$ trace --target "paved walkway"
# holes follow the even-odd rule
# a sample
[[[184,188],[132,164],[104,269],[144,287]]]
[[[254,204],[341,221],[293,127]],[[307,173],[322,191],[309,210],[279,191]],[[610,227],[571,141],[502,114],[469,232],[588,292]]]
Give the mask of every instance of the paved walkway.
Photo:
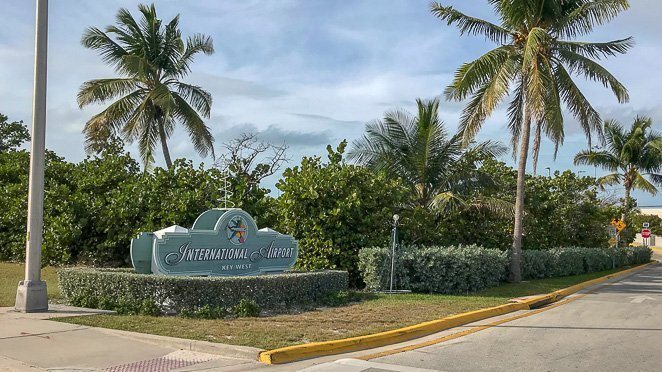
[[[127,371],[192,371],[201,370],[228,371],[251,370],[262,367],[255,359],[258,349],[238,347],[149,335],[87,327],[48,320],[47,318],[94,313],[88,310],[59,306],[52,306],[53,312],[37,314],[25,314],[14,312],[12,308],[0,308],[0,371],[39,371],[43,370],[68,371],[108,371],[112,372]]]

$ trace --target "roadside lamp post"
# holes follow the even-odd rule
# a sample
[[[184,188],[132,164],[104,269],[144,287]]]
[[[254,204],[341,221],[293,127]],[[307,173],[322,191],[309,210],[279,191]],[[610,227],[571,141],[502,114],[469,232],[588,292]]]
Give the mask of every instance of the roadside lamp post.
[[[36,16],[33,113],[28,202],[28,211],[26,243],[25,279],[19,283],[16,296],[15,310],[26,312],[48,311],[47,284],[41,280],[41,259],[43,220],[44,179],[46,106],[47,70],[48,5],[48,0],[36,0]]]
[[[393,217],[392,240],[391,264],[390,287],[389,293],[393,293],[394,274],[395,258],[397,242],[397,229],[399,218],[400,218],[398,214],[394,214]]]
[[[548,173],[548,177],[551,177],[551,168],[549,167],[544,168],[546,169]]]

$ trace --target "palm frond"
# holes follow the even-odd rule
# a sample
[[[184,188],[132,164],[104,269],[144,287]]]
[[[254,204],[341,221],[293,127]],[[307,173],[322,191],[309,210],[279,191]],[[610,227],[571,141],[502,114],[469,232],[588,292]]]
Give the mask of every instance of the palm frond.
[[[470,204],[473,208],[487,210],[494,214],[498,216],[505,217],[510,217],[514,216],[515,207],[514,203],[509,202],[498,198],[484,196],[473,198]]]
[[[568,66],[570,73],[574,73],[582,75],[590,80],[600,82],[605,87],[610,88],[620,103],[625,103],[629,101],[629,96],[628,91],[611,73],[598,63],[580,54],[566,50],[560,49],[558,55],[560,60]]]
[[[593,31],[594,27],[607,23],[623,11],[629,8],[629,0],[592,0],[584,2],[580,5],[559,24],[555,30],[560,37],[574,37],[587,34]]]
[[[180,96],[192,105],[203,117],[208,118],[210,117],[212,101],[212,97],[210,93],[198,86],[179,82],[176,82],[175,85]]]
[[[107,34],[95,27],[89,27],[84,33],[81,40],[81,44],[86,48],[97,51],[102,57],[103,61],[115,68],[118,72],[123,62],[123,57],[129,54],[125,49],[109,37]]]
[[[203,34],[195,34],[187,38],[186,42],[186,46],[184,51],[178,60],[177,60],[173,69],[169,74],[169,76],[182,77],[190,72],[190,65],[193,61],[195,56],[199,53],[202,53],[206,55],[212,55],[214,52],[213,41],[211,37]]]
[[[439,18],[444,21],[449,25],[455,24],[462,34],[483,35],[488,39],[496,43],[505,44],[514,33],[509,30],[484,20],[468,16],[456,10],[450,6],[446,7],[437,2],[433,2],[431,9],[432,13]]]
[[[596,134],[599,141],[603,143],[604,139],[601,117],[574,82],[571,76],[562,64],[557,64],[554,72],[560,95],[567,108],[570,112],[578,121],[588,138],[592,137],[592,133]]]
[[[627,53],[635,45],[634,40],[631,36],[627,38],[606,42],[589,42],[567,41],[557,41],[557,44],[560,49],[564,49],[574,53],[576,53],[588,58],[600,59]]]
[[[607,186],[611,186],[619,184],[622,182],[623,177],[621,174],[617,173],[612,173],[598,178],[597,183],[602,187]]]
[[[576,155],[574,159],[574,165],[588,165],[593,166],[600,167],[609,171],[614,172],[618,170],[621,166],[620,160],[611,153],[607,151],[599,151],[583,150]]]
[[[642,190],[654,196],[657,194],[658,190],[652,183],[645,179],[645,177],[640,173],[638,172],[637,171],[633,180],[633,188],[636,189]]]
[[[206,157],[210,153],[213,159],[215,158],[215,154],[213,145],[214,139],[209,129],[193,107],[191,107],[185,99],[177,93],[173,93],[174,100],[176,106],[174,116],[180,120],[188,132],[195,149],[202,157]]]
[[[487,117],[490,116],[499,103],[509,94],[510,83],[517,73],[518,66],[514,59],[509,59],[499,67],[490,80],[474,93],[471,99],[463,111],[460,122],[459,129],[463,136],[463,142],[467,144],[472,141],[482,126]]]
[[[101,103],[110,100],[119,96],[125,95],[137,89],[142,89],[138,86],[138,82],[133,78],[111,78],[107,79],[97,79],[84,82],[77,95],[77,101],[80,108],[93,103]]]
[[[507,60],[513,57],[513,46],[505,45],[492,50],[475,60],[471,62],[463,64],[455,73],[454,80],[446,89],[444,94],[447,99],[459,101],[463,100],[482,86],[492,80],[495,74]]]

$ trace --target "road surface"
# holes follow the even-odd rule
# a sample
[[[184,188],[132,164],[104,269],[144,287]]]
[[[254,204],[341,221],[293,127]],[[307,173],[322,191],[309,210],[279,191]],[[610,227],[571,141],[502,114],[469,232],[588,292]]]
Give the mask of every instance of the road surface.
[[[589,292],[575,296],[570,302],[532,315],[438,344],[369,360],[365,364],[341,361],[317,367],[321,370],[388,371],[582,371],[662,371],[662,264],[657,264],[630,276],[596,287]]]

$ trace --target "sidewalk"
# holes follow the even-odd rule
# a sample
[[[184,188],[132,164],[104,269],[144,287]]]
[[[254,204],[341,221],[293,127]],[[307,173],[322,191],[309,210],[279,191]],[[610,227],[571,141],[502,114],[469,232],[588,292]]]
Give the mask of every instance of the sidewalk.
[[[203,370],[230,371],[251,370],[265,366],[256,361],[258,349],[178,339],[174,338],[87,327],[48,320],[48,318],[99,313],[101,311],[56,305],[51,305],[51,311],[44,313],[25,314],[16,312],[11,308],[0,308],[0,371],[40,371],[44,370],[77,371],[189,371]]]

